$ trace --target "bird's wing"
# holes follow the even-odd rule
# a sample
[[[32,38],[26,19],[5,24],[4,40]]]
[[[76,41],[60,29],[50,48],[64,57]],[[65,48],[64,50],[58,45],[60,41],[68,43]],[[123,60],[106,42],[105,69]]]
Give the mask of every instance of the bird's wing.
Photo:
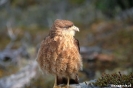
[[[77,47],[79,52],[80,52],[80,49],[79,42],[75,37],[74,39],[74,43],[76,47]]]

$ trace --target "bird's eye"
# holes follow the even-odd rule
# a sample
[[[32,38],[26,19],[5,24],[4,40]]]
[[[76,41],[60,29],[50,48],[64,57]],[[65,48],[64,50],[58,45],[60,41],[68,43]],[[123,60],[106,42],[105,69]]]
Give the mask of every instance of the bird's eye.
[[[70,26],[66,26],[63,28],[68,28],[72,27],[72,25]]]

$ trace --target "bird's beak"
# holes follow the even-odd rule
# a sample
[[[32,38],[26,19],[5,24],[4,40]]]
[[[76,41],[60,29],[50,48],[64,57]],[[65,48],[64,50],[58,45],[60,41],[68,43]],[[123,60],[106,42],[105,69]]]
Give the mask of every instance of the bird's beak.
[[[74,31],[78,31],[79,33],[79,28],[75,26],[72,27]]]

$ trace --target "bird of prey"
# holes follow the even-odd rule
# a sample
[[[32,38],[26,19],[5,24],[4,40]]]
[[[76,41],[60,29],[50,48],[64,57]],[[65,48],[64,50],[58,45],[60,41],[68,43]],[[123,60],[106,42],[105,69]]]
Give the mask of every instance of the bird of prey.
[[[74,38],[75,32],[80,30],[79,29],[79,28],[75,26],[74,25],[72,21],[66,20],[56,19],[54,22],[48,35],[41,43],[38,53],[37,57],[37,61],[42,71],[47,73],[55,75],[55,80],[54,87],[52,88],[60,88],[59,86],[60,84],[64,84],[65,86],[65,88],[69,88],[69,84],[78,84],[78,71],[82,69],[82,60],[79,50],[80,52],[79,44],[78,40]]]

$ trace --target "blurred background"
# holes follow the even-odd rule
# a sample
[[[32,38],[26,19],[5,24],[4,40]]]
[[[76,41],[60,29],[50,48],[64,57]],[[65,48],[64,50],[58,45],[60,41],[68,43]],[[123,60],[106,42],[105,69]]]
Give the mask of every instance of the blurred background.
[[[42,74],[35,62],[35,60],[40,43],[48,33],[51,26],[55,19],[64,19],[71,20],[80,29],[80,33],[76,33],[76,38],[80,41],[81,54],[83,58],[84,68],[79,74],[79,81],[82,82],[96,79],[100,77],[104,73],[116,73],[120,72],[123,74],[128,74],[133,71],[133,0],[0,0],[0,88],[13,88],[17,87],[30,88],[52,88],[54,81],[54,76],[47,74]]]

